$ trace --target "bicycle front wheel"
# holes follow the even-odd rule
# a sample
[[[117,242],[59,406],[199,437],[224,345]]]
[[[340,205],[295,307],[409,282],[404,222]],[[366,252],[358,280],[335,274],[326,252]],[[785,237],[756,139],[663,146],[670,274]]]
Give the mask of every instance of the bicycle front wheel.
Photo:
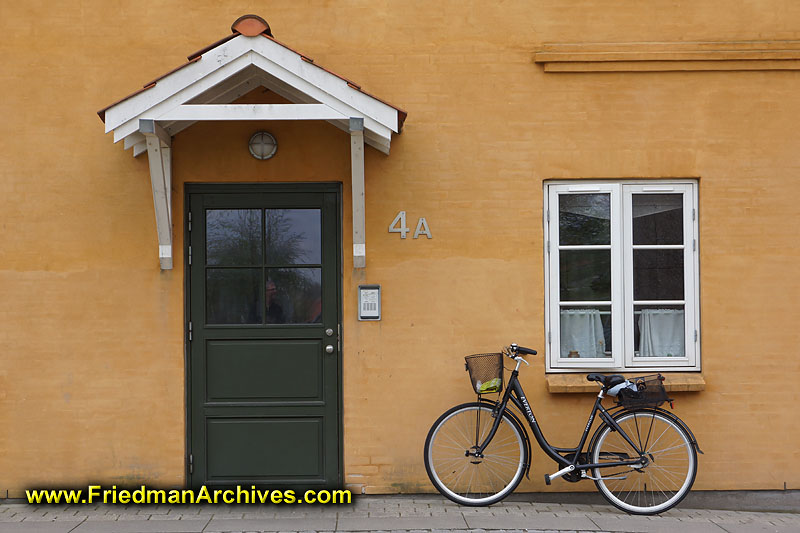
[[[429,431],[424,448],[424,461],[429,478],[439,492],[451,500],[462,505],[475,506],[491,505],[501,500],[513,491],[521,481],[528,463],[527,450],[522,428],[505,411],[494,437],[484,450],[481,457],[476,457],[472,454],[488,435],[495,420],[492,416],[492,406],[475,402],[456,406],[441,415]]]
[[[696,476],[697,456],[692,440],[683,429],[672,417],[651,409],[625,411],[614,417],[617,423],[639,449],[645,452],[641,462],[632,466],[607,467],[594,469],[595,484],[600,492],[611,504],[628,513],[647,515],[661,513],[677,505],[689,492]],[[591,453],[593,464],[635,460],[642,457],[618,431],[612,431],[611,426],[605,425],[600,428]]]

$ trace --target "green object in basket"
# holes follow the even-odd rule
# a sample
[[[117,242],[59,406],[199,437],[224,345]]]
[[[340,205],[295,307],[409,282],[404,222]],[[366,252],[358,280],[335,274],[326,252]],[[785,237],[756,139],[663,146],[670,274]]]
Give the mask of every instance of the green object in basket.
[[[502,383],[501,379],[499,378],[494,378],[484,383],[478,382],[477,392],[480,394],[487,393],[497,392],[501,389]]]

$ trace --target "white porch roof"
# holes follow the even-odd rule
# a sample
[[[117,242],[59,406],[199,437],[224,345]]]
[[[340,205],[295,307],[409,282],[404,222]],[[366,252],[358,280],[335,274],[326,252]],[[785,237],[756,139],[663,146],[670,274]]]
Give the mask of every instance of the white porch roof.
[[[365,267],[363,165],[363,143],[367,144],[388,155],[393,134],[399,134],[406,116],[405,112],[361,90],[360,86],[317,65],[310,59],[274,39],[266,21],[254,15],[245,15],[233,23],[232,35],[188,57],[188,63],[145,85],[143,89],[98,112],[107,132],[113,132],[115,142],[123,141],[125,149],[132,149],[135,157],[148,151],[159,242],[159,254],[162,269],[172,269],[171,156],[171,137],[200,120],[324,120],[351,134],[354,231],[354,263],[356,267]],[[259,86],[269,89],[287,100],[291,104],[257,104],[237,105],[230,103]]]

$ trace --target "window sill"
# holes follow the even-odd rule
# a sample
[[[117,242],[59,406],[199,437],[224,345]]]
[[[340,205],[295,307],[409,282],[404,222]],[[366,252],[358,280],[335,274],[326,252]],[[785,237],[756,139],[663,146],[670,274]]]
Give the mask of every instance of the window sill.
[[[584,373],[578,374],[546,374],[546,384],[548,393],[597,393],[599,389],[597,382],[588,382]],[[690,392],[703,391],[705,388],[705,381],[703,375],[699,373],[682,373],[662,372],[666,379],[664,383],[665,387],[668,392]],[[625,375],[629,378],[632,376]]]

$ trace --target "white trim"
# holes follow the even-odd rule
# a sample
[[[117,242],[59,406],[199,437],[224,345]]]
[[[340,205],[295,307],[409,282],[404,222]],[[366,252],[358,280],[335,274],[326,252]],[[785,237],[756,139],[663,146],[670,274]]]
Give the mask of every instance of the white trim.
[[[699,369],[699,342],[695,342],[694,331],[699,331],[699,325],[696,317],[699,300],[696,296],[696,253],[691,244],[696,238],[695,228],[690,216],[696,207],[696,185],[692,183],[677,183],[670,186],[655,186],[635,183],[623,185],[624,208],[622,215],[626,220],[624,250],[625,257],[624,270],[631,273],[625,280],[625,309],[633,311],[635,305],[683,305],[684,313],[684,357],[636,357],[634,349],[634,322],[636,318],[632,312],[625,314],[625,366],[633,368],[672,367],[680,367],[684,369]],[[632,195],[637,194],[681,194],[683,213],[683,245],[633,245],[632,226]],[[633,287],[633,253],[635,249],[651,250],[655,249],[676,250],[683,250],[684,284],[684,300],[634,300]]]
[[[303,60],[302,56],[269,39],[262,37],[236,37],[250,40],[252,48],[262,58],[274,63],[286,71],[325,92],[330,97],[356,109],[358,113],[349,116],[357,116],[364,115],[371,118],[388,129],[398,133],[398,113],[396,109],[349,86],[346,81],[318,66]],[[321,99],[321,103],[328,103]],[[299,87],[294,84],[289,84],[295,87]]]
[[[619,184],[601,183],[589,185],[578,185],[572,184],[546,185],[547,190],[545,212],[550,211],[550,220],[546,227],[546,237],[550,242],[550,251],[548,261],[548,279],[547,296],[545,304],[548,320],[547,329],[549,333],[547,348],[547,361],[548,369],[583,369],[588,367],[608,369],[621,367],[622,339],[612,334],[611,358],[587,358],[573,359],[560,357],[560,326],[560,252],[572,249],[584,249],[609,250],[611,262],[611,299],[610,303],[612,327],[622,320],[622,304],[620,291],[615,289],[622,285],[621,254],[614,250],[615,244],[621,240],[621,231],[618,220],[612,215],[620,202]],[[559,196],[573,194],[608,194],[610,198],[610,245],[585,246],[559,245]],[[609,306],[609,301],[585,302],[567,302],[566,308],[581,304],[600,306]]]
[[[391,140],[391,132],[397,132],[396,125],[398,121],[394,120],[394,127],[384,124],[376,118],[364,112],[354,105],[353,98],[336,99],[329,92],[338,92],[329,87],[323,88],[300,76],[294,72],[285,68],[277,61],[272,58],[254,52],[252,56],[252,64],[258,67],[266,73],[297,90],[307,95],[316,101],[325,104],[349,117],[363,117],[365,129],[369,129],[386,138]],[[360,91],[350,88],[347,83],[333,76],[339,82],[350,91],[365,96]],[[396,115],[397,111],[391,108]],[[301,61],[304,65],[308,64]]]
[[[202,78],[188,86],[177,89],[165,99],[157,102],[141,113],[132,117],[114,128],[114,143],[137,130],[139,118],[152,118],[156,119],[162,114],[196,97],[217,84],[247,68],[251,63],[249,51],[245,53],[221,67],[212,71]],[[166,81],[171,78],[168,77],[154,87],[144,92],[142,96],[156,89],[160,85],[174,85]],[[114,107],[106,112],[108,114]],[[175,74],[182,72],[178,70]],[[194,65],[190,65],[187,70]]]
[[[230,65],[249,53],[251,48],[248,44],[238,38],[234,39],[205,53],[200,60],[184,66],[178,70],[157,81],[156,85],[140,93],[128,98],[106,110],[105,115],[106,132],[116,129],[123,124],[136,118],[180,92],[190,87],[216,73],[224,73],[230,70]],[[224,75],[212,86],[229,77]]]
[[[264,37],[246,37],[240,35],[206,53],[198,60],[157,81],[156,85],[113,106],[105,111],[106,132],[114,130],[116,143],[135,130],[130,123],[138,118],[156,118],[171,109],[186,102],[217,85],[249,65],[254,65],[262,71],[288,85],[292,90],[305,94],[316,102],[326,104],[347,117],[364,116],[366,128],[390,142],[392,132],[399,133],[399,117],[396,109],[352,87],[344,80],[305,60],[298,54]],[[219,94],[213,92],[206,97],[216,99]],[[249,77],[259,76],[259,72],[252,72]]]
[[[341,120],[347,117],[324,104],[183,104],[159,116],[159,121],[224,121],[233,120],[237,121],[262,120]]]

